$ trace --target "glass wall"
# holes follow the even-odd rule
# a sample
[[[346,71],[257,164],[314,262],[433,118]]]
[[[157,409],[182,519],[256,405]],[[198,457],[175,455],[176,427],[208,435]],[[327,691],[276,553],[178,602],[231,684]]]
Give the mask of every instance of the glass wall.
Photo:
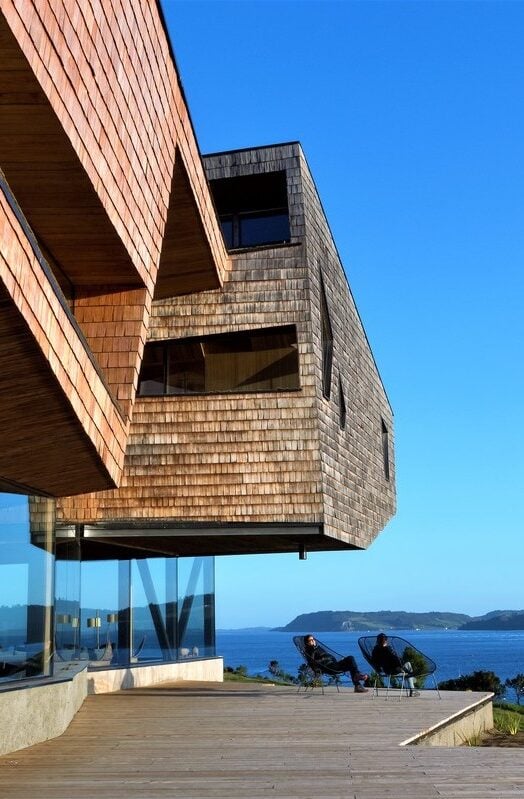
[[[68,551],[71,561],[57,561],[56,668],[62,669],[65,663],[73,660],[82,667],[86,661],[91,669],[148,662],[165,662],[194,657],[215,656],[214,558],[180,558],[148,557],[120,560],[83,560],[81,564],[81,586],[78,610],[75,605],[74,594],[77,589],[78,560],[72,544]],[[61,557],[67,552],[60,547]]]
[[[179,614],[178,623],[179,657],[200,656],[213,656],[215,652],[215,616],[214,593],[214,558],[181,558],[178,565],[179,579]]]
[[[98,668],[144,662],[165,662],[180,659],[215,655],[214,557],[182,558],[151,557],[151,551],[144,551],[144,557],[131,559],[118,558],[83,560],[82,541],[72,529],[58,538],[55,563],[55,502],[48,498],[0,493],[0,683],[67,672],[83,667]]]
[[[51,670],[52,650],[52,638],[55,504],[53,500],[19,494],[0,493],[0,683],[48,674]]]
[[[80,578],[81,574],[80,553],[80,546],[78,540],[71,538],[61,542],[57,545],[55,571],[55,632],[54,637],[55,655],[54,659],[55,670],[59,670],[59,664],[71,662],[79,657],[80,637]]]

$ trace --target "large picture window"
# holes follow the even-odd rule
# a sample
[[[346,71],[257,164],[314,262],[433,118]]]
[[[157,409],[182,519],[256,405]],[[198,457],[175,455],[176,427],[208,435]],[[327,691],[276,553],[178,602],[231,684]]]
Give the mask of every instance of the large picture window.
[[[139,381],[139,396],[170,394],[229,393],[294,390],[299,388],[299,373],[296,328],[292,325],[279,327],[151,343],[146,345]]]

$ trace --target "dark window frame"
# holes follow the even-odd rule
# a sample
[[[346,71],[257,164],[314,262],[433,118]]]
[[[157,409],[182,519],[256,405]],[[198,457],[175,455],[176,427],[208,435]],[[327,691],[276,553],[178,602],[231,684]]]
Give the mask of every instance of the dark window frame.
[[[230,250],[269,247],[279,244],[288,244],[291,240],[288,209],[284,207],[271,209],[264,209],[257,211],[240,211],[235,213],[222,215],[219,218],[226,247]],[[280,237],[270,238],[251,242],[243,240],[243,222],[248,220],[268,218],[273,219],[277,217],[286,217],[287,225],[287,234],[284,238]],[[227,222],[231,222],[231,239],[225,234],[223,226]]]
[[[139,376],[137,396],[142,399],[148,397],[184,397],[201,395],[271,393],[278,393],[301,390],[300,379],[300,365],[298,339],[296,325],[292,324],[264,328],[260,328],[194,337],[189,337],[147,342],[144,354],[143,367]],[[173,377],[175,373],[170,371],[169,366],[173,348],[179,345],[190,347],[195,344],[202,347],[206,345],[211,346],[230,340],[233,346],[237,338],[240,345],[250,339],[256,342],[257,338],[286,335],[290,335],[290,346],[295,349],[295,367],[291,373],[296,380],[296,385],[263,388],[261,387],[251,388],[236,386],[226,389],[216,389],[174,390],[175,383]],[[150,390],[142,391],[142,384],[146,382],[141,376],[145,365],[147,369],[146,357],[147,349],[160,348],[162,352],[162,390]],[[230,353],[249,351],[231,346]],[[282,374],[275,373],[274,377],[268,378],[277,380],[283,378]]]
[[[210,186],[227,250],[260,248],[292,243],[289,212],[289,201],[286,169],[273,171],[211,179]],[[253,238],[253,231],[248,231],[247,223],[254,220],[259,221],[268,219],[268,225],[265,231],[263,223],[257,232],[258,238]]]

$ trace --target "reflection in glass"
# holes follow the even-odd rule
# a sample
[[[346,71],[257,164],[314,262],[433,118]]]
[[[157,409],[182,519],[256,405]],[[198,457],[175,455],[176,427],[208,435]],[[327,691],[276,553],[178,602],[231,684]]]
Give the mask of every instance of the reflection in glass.
[[[82,563],[82,578],[81,637],[78,657],[92,668],[152,662],[167,662],[190,657],[215,656],[214,583],[214,558],[184,558],[144,557],[130,560],[88,561]]]
[[[132,660],[172,660],[176,658],[173,636],[168,631],[167,607],[176,595],[176,570],[174,576],[174,584],[170,585],[167,579],[166,558],[140,558],[132,561],[132,570],[131,574],[133,593],[133,624],[132,629],[133,639]]]
[[[106,668],[110,665],[120,662],[127,663],[129,646],[128,637],[121,638],[120,623],[127,629],[127,621],[129,617],[129,586],[127,561],[122,569],[122,562],[117,560],[84,561],[81,566],[81,601],[80,624],[80,643],[78,659],[93,668]]]
[[[55,505],[53,500],[16,494],[0,494],[0,678],[2,682],[49,674],[51,669],[52,637],[52,610],[54,528]]]
[[[54,665],[55,673],[66,667],[61,664],[70,664],[79,657],[80,637],[80,579],[81,575],[80,560],[80,548],[78,540],[74,538],[67,538],[57,542],[57,549],[55,569],[55,625],[54,644],[55,648]]]
[[[180,558],[179,563],[179,617],[178,621],[179,635],[179,658],[215,655],[214,590],[214,559],[207,557],[197,557],[195,558]]]
[[[276,243],[285,242],[289,241],[290,237],[289,219],[287,209],[275,211],[270,211],[262,213],[241,215],[239,217],[239,247],[246,247]]]

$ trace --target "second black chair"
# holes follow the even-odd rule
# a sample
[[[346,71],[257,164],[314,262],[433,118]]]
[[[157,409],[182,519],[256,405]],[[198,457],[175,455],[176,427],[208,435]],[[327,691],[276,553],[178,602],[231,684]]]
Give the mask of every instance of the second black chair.
[[[396,686],[400,688],[399,696],[401,700],[404,689],[410,693],[414,691],[409,689],[409,681],[413,680],[421,688],[426,677],[431,677],[438,695],[440,699],[441,697],[435,676],[436,666],[434,661],[406,640],[397,636],[388,637],[383,634],[377,636],[366,636],[359,638],[358,645],[364,657],[373,669],[374,673],[373,686],[373,697],[378,695],[379,684],[385,677],[386,685],[386,698],[388,698],[390,688]],[[388,653],[387,657],[381,656],[384,640]]]

